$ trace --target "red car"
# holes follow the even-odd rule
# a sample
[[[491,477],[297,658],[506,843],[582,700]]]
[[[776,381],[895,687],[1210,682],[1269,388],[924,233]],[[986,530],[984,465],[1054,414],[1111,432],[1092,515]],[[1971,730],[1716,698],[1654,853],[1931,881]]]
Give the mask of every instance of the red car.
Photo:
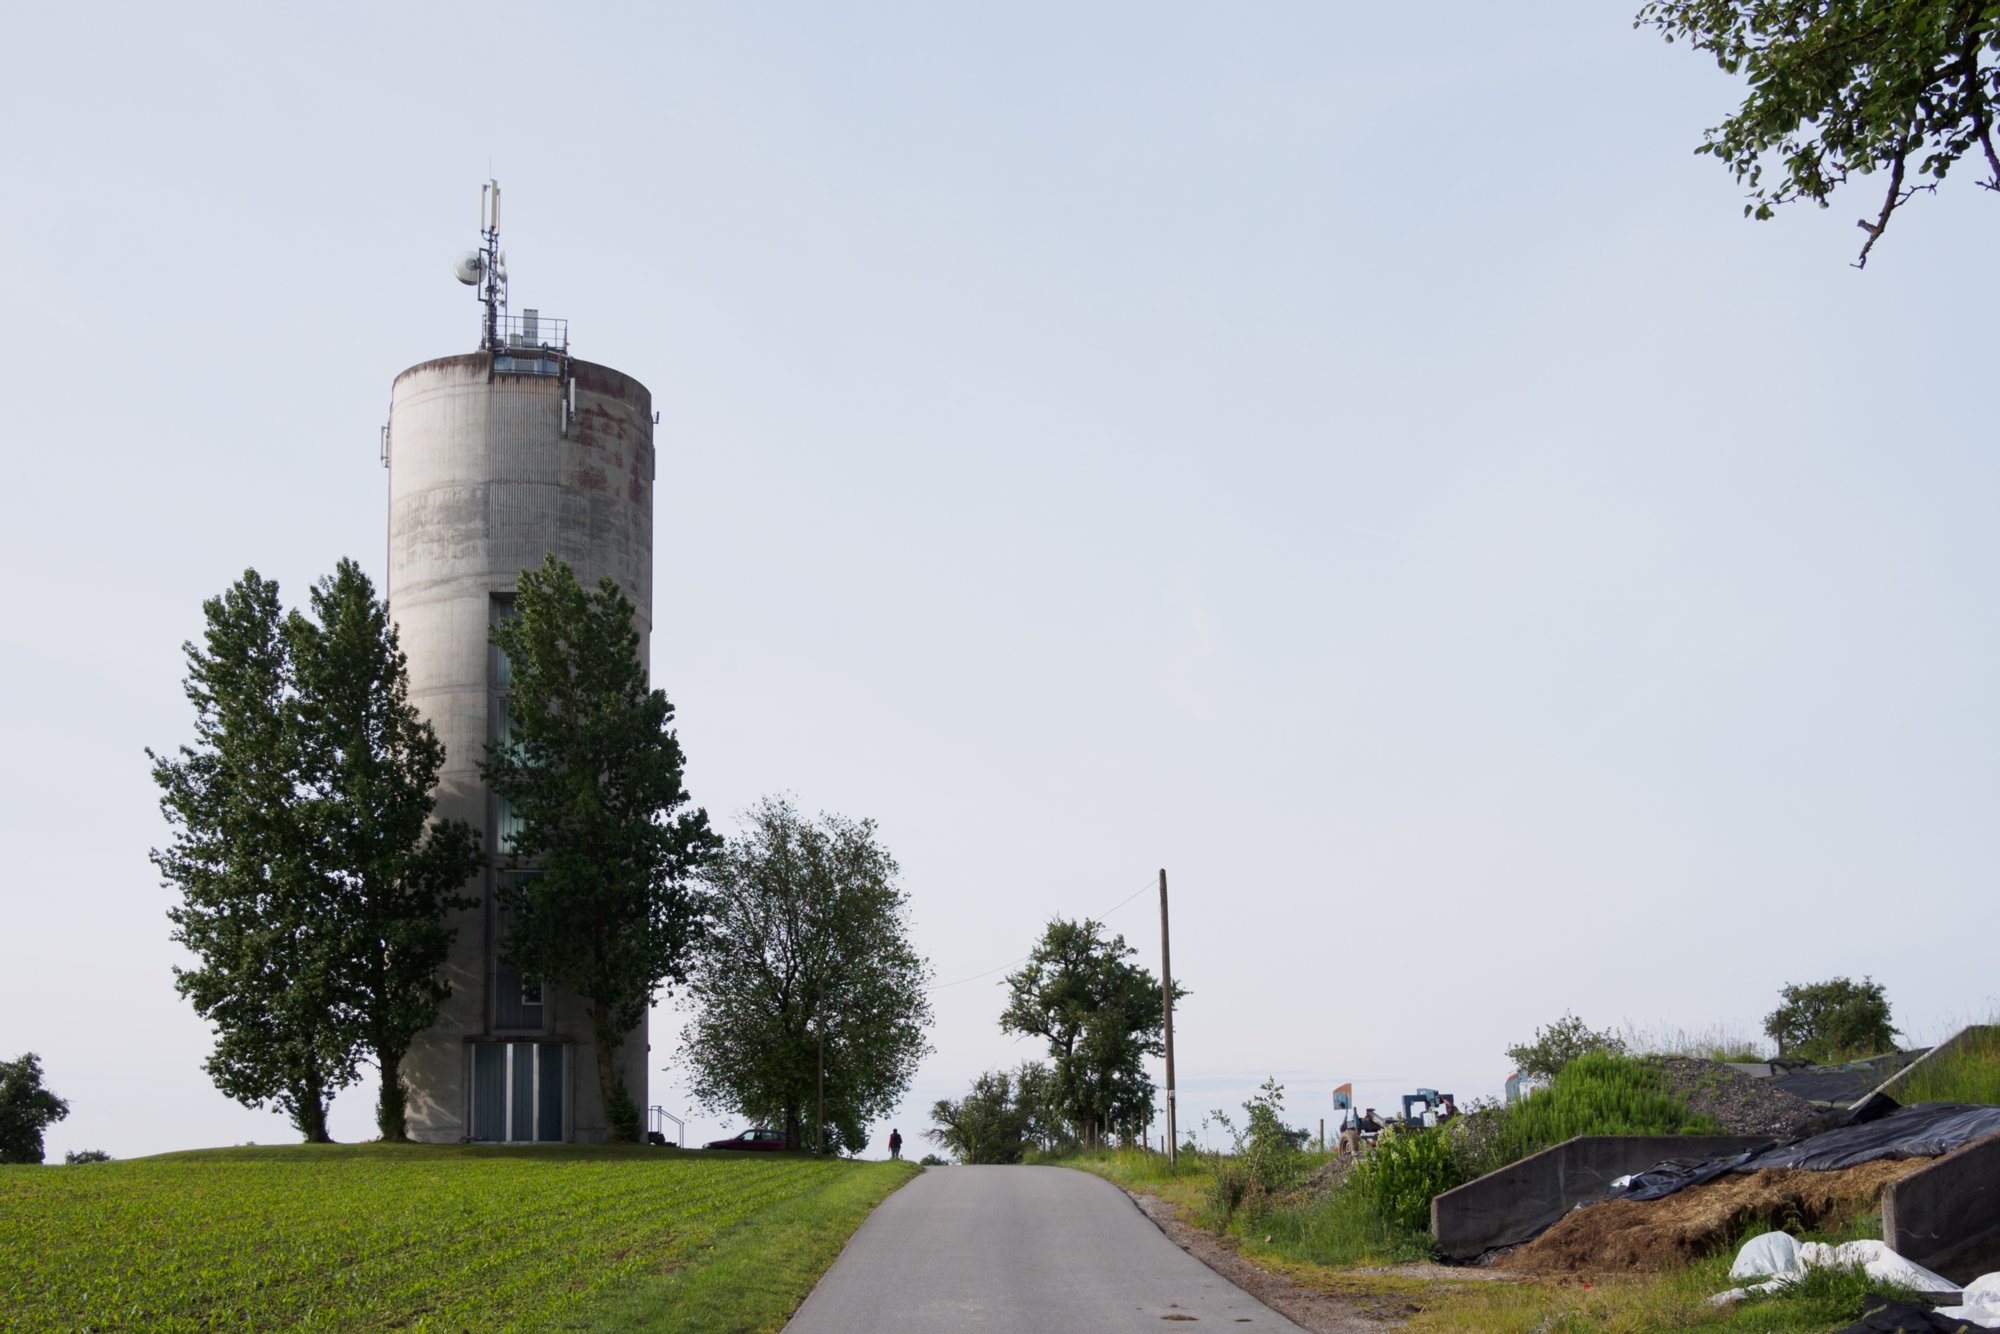
[[[761,1128],[752,1128],[744,1131],[734,1138],[708,1142],[704,1147],[710,1150],[783,1150],[788,1146],[783,1132]]]

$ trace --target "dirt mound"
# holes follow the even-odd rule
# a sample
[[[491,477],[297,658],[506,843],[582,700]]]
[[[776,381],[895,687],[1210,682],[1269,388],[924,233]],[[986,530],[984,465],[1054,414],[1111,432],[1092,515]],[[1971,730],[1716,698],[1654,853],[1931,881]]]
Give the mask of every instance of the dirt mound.
[[[1345,1155],[1338,1155],[1308,1175],[1303,1185],[1303,1192],[1309,1199],[1318,1200],[1332,1193],[1343,1185],[1359,1159]]]
[[[1783,1139],[1824,1129],[1841,1120],[1841,1113],[1830,1113],[1794,1095],[1775,1088],[1768,1080],[1754,1078],[1714,1061],[1684,1057],[1657,1057],[1660,1071],[1671,1091],[1685,1099],[1691,1111],[1713,1117],[1731,1134],[1768,1134]]]
[[[1495,1267],[1530,1274],[1605,1273],[1628,1271],[1658,1271],[1680,1267],[1730,1244],[1752,1223],[1765,1223],[1795,1231],[1834,1226],[1879,1207],[1881,1187],[1932,1163],[1930,1159],[1878,1160],[1842,1171],[1789,1170],[1733,1174],[1652,1202],[1607,1201],[1572,1211],[1539,1237],[1498,1260]]]

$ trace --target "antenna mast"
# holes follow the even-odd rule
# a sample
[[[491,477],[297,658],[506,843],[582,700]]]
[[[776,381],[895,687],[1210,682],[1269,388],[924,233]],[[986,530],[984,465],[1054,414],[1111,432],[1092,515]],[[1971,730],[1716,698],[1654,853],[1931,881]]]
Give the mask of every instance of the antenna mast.
[[[490,179],[482,188],[481,217],[482,248],[479,269],[479,298],[485,307],[482,350],[492,351],[501,347],[501,315],[507,306],[507,283],[503,255],[498,246],[500,219],[500,188],[496,180]]]

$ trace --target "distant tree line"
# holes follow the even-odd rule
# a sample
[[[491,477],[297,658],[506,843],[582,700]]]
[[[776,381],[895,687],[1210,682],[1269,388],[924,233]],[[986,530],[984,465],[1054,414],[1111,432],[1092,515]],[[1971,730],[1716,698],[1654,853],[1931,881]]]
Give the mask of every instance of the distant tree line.
[[[1813,1063],[1827,1063],[1862,1059],[1895,1051],[1897,1032],[1883,985],[1865,977],[1859,984],[1844,976],[1817,983],[1784,985],[1780,991],[1780,1006],[1764,1019],[1764,1033],[1775,1042],[1779,1059]],[[1521,1075],[1544,1084],[1552,1081],[1568,1064],[1589,1053],[1620,1058],[1634,1045],[1610,1030],[1595,1030],[1571,1012],[1537,1031],[1531,1041],[1510,1046],[1505,1051]],[[1658,1054],[1700,1056],[1727,1061],[1763,1059],[1755,1050],[1729,1050],[1754,1045],[1740,1040],[1722,1047],[1706,1044],[1661,1048],[1641,1043],[1641,1049]]]

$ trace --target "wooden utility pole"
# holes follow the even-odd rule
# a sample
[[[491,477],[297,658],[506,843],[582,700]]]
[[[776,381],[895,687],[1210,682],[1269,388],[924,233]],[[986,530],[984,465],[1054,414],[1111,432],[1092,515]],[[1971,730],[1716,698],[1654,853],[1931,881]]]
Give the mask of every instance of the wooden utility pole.
[[[815,1153],[823,1155],[824,1107],[824,987],[823,977],[818,981],[815,1021],[818,1044],[817,1069],[817,1102],[815,1132]]]
[[[1173,1024],[1173,985],[1170,959],[1168,893],[1166,872],[1162,867],[1159,876],[1161,927],[1165,1070],[1165,1105],[1169,1168],[1177,1167],[1176,1093]]]

